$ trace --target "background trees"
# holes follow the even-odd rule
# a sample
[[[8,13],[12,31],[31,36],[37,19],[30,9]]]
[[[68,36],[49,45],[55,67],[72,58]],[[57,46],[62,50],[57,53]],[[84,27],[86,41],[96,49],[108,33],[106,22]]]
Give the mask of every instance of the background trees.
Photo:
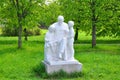
[[[76,31],[75,29],[76,34],[75,36],[75,40],[77,40],[78,33],[78,29],[79,29],[86,32],[86,34],[92,34],[92,46],[93,48],[96,44],[96,35],[99,36],[120,36],[119,33],[120,33],[120,29],[119,25],[120,19],[119,21],[120,17],[119,13],[120,11],[120,5],[119,7],[120,1],[118,0],[109,0],[111,1],[101,0],[103,1],[97,0],[69,0],[70,1],[66,0],[62,1],[63,0],[59,0],[59,2],[61,6],[61,11],[63,11],[63,15],[68,18],[66,19],[68,20],[73,19],[71,20],[75,21],[75,25]]]
[[[2,12],[1,17],[1,22],[6,26],[10,25],[8,26],[11,27],[11,26],[16,28],[18,31],[18,48],[21,48],[22,46],[22,41],[21,36],[22,38],[22,33],[23,27],[28,27],[28,26],[30,27],[34,27],[38,25],[39,17],[40,6],[41,6],[43,2],[44,4],[44,0],[19,0],[21,1],[17,0],[9,0],[5,1],[3,0],[1,4],[1,14]]]
[[[22,45],[22,43],[21,39],[23,28],[28,29],[28,27],[33,27],[38,26],[47,28],[51,23],[55,22],[58,15],[63,15],[65,18],[65,22],[69,22],[67,21],[72,20],[75,22],[75,32],[76,32],[75,36],[75,40],[77,40],[79,35],[78,32],[79,30],[84,31],[87,35],[91,35],[92,33],[92,38],[91,43],[92,41],[92,46],[93,48],[96,44],[96,36],[109,36],[116,37],[120,36],[120,1],[118,0],[95,0],[55,0],[51,1],[48,5],[46,2],[47,0],[6,0],[1,0],[0,7],[0,23],[7,27],[7,29],[12,28],[10,27],[15,28],[12,30],[17,32],[15,33],[18,33],[18,45],[19,49]]]

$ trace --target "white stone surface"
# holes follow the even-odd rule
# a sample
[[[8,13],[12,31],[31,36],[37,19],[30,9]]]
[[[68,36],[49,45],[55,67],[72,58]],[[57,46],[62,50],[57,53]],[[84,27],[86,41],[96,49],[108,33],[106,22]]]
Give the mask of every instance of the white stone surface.
[[[74,60],[74,50],[73,46],[74,42],[74,33],[75,35],[73,27],[74,26],[74,22],[73,21],[69,21],[68,23],[69,29],[69,31],[67,39],[67,55],[68,53],[67,59],[70,60]]]
[[[82,67],[82,64],[78,62],[78,61],[74,59],[74,49],[73,45],[74,41],[74,28],[73,30],[74,23],[73,21],[69,21],[68,24],[64,22],[64,17],[62,16],[58,16],[58,22],[56,22],[49,26],[51,27],[48,28],[48,32],[46,34],[45,39],[44,54],[44,63],[46,67],[46,71],[49,73],[60,70],[61,69],[69,73],[72,72],[77,71],[81,71]]]
[[[79,72],[82,70],[82,64],[80,63],[76,60],[72,61],[60,61],[56,62],[48,63],[44,61],[45,66],[46,70],[47,73],[50,74],[54,73],[55,72],[59,72],[61,70],[65,71],[66,73]]]
[[[45,61],[49,61],[53,60],[53,59],[55,56],[56,51],[55,53],[56,45],[56,43],[54,37],[55,36],[54,32],[55,30],[53,25],[52,24],[49,28],[49,31],[46,33],[45,38],[45,44],[44,49],[45,47],[44,54],[44,59]]]

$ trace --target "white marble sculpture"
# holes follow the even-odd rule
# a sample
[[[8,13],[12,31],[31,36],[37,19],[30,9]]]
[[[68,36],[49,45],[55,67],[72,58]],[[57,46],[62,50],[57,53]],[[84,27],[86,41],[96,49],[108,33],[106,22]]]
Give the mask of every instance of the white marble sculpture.
[[[45,36],[45,45],[44,49],[45,47],[44,53],[45,51],[44,60],[47,61],[51,61],[53,58],[55,53],[56,43],[54,38],[55,36],[55,32],[54,34],[55,30],[55,27],[52,25],[51,25],[48,30],[48,31]]]
[[[59,16],[58,18],[58,22],[57,22],[53,24],[55,27],[55,40],[57,41],[57,45],[56,48],[57,46],[56,52],[58,56],[56,57],[60,60],[67,60],[67,47],[66,49],[67,45],[67,38],[69,30],[68,27],[67,23],[64,22],[64,17],[63,16]]]
[[[53,61],[63,60],[67,60],[67,54],[68,56],[67,51],[67,41],[68,37],[67,39],[69,31],[68,24],[64,22],[62,21],[64,21],[64,17],[63,16],[59,16],[58,18],[58,22],[57,22],[53,24],[49,27],[49,31],[46,33],[45,40],[45,60],[49,62],[52,60]]]
[[[70,60],[74,60],[74,50],[73,46],[74,40],[74,33],[75,35],[73,27],[74,26],[74,22],[73,21],[69,21],[68,23],[69,29],[69,31],[67,39],[67,49],[68,57],[67,55],[68,58],[66,59]]]
[[[78,62],[78,61],[74,59],[74,50],[73,46],[74,40],[74,28],[73,30],[74,23],[73,21],[69,21],[68,24],[64,22],[64,17],[62,16],[58,16],[58,22],[54,23],[48,28],[48,32],[46,33],[45,40],[44,55],[45,53],[44,58],[44,65],[45,63],[47,73],[50,73],[61,70],[61,69],[69,73],[72,72],[77,71],[81,71],[82,65],[82,64]]]

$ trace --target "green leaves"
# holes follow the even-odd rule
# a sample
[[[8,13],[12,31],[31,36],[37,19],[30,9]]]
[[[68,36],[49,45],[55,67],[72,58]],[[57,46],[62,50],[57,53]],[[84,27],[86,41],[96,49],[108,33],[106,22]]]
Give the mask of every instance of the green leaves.
[[[22,20],[23,27],[25,26],[31,27],[36,26],[40,24],[42,25],[43,24],[46,26],[48,26],[57,20],[57,16],[59,15],[63,15],[65,18],[65,22],[69,22],[67,21],[72,20],[75,22],[75,28],[77,27],[81,30],[86,32],[91,33],[91,23],[92,25],[91,16],[92,18],[91,5],[92,3],[90,2],[94,1],[94,0],[61,0],[51,1],[50,4],[45,4],[45,0],[20,0],[19,3],[19,11],[22,17],[23,17]],[[120,36],[120,1],[118,0],[99,0],[95,0],[95,2],[94,4],[96,5],[94,6],[95,12],[95,16],[96,22],[95,22],[97,29],[97,33],[101,32],[103,35],[98,35],[100,36],[104,36],[104,35],[109,36],[113,35],[118,36]],[[1,0],[0,7],[0,21],[3,25],[4,24],[11,26],[14,24],[18,25],[17,24],[17,11],[15,6],[12,2],[14,1],[15,3],[15,0]],[[104,26],[104,30],[103,28]]]
[[[91,10],[94,9],[95,11],[95,22],[97,29],[98,36],[120,36],[120,34],[117,33],[120,33],[120,26],[119,28],[120,24],[120,1],[118,0],[101,0],[103,1],[99,0],[63,0],[65,1],[61,0],[58,0],[61,6],[61,10],[66,19],[66,22],[71,19],[75,21],[75,27],[77,27],[81,30],[86,32],[91,33],[91,28],[92,20],[91,22],[92,14]],[[94,5],[94,6],[91,5],[95,4]]]

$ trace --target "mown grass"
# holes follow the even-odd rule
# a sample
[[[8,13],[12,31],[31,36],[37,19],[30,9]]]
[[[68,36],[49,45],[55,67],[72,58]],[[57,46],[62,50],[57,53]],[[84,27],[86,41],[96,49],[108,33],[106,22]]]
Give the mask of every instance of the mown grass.
[[[120,80],[120,75],[119,77],[120,71],[120,43],[119,38],[117,39],[113,38],[111,39],[107,37],[105,38],[97,38],[99,39],[96,39],[100,41],[95,48],[91,48],[91,38],[90,36],[86,36],[83,34],[82,33],[79,37],[79,40],[75,43],[74,48],[75,46],[75,58],[80,61],[83,65],[83,68],[82,73],[74,73],[72,77],[63,72],[61,72],[57,74],[56,73],[50,76],[49,76],[45,73],[45,69],[43,65],[41,63],[44,57],[44,36],[32,36],[28,38],[30,40],[26,41],[23,40],[23,48],[21,49],[17,49],[17,37],[0,37],[0,80],[32,80],[51,79],[58,79],[62,80],[66,79],[79,80]],[[77,75],[79,76],[74,76]]]

